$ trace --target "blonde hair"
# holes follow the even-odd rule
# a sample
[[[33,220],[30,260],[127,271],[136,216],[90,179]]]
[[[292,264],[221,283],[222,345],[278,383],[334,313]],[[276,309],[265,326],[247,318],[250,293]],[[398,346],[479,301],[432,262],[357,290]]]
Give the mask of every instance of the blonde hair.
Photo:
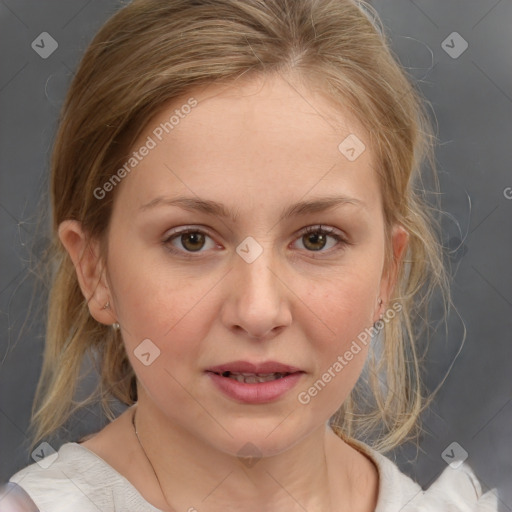
[[[57,228],[64,219],[78,219],[90,237],[104,240],[116,191],[99,201],[94,194],[126,160],[132,145],[152,117],[167,103],[189,91],[192,87],[254,75],[293,72],[322,89],[332,101],[349,108],[370,133],[369,145],[376,154],[387,237],[386,266],[394,262],[389,240],[391,226],[400,224],[410,233],[406,256],[398,271],[396,285],[390,303],[399,301],[402,313],[384,325],[382,332],[383,354],[378,359],[371,350],[367,361],[371,401],[361,378],[333,420],[333,425],[348,438],[374,437],[373,448],[385,452],[418,433],[420,415],[430,400],[424,396],[419,340],[427,323],[429,302],[436,290],[440,290],[444,306],[449,305],[449,288],[434,206],[425,198],[420,170],[423,161],[430,164],[434,192],[438,189],[433,152],[435,140],[423,99],[391,52],[376,12],[368,3],[342,0],[133,0],[107,21],[88,47],[73,80],[64,105],[52,156],[51,195],[53,214],[52,276],[43,367],[34,402],[32,424],[35,442],[58,431],[76,410],[92,402],[100,402],[108,419],[114,418],[110,402],[114,398],[129,406],[137,400],[136,379],[118,331],[95,321],[90,315],[71,260],[57,237]],[[100,378],[96,391],[83,401],[74,400],[82,365],[87,357],[96,362]]]

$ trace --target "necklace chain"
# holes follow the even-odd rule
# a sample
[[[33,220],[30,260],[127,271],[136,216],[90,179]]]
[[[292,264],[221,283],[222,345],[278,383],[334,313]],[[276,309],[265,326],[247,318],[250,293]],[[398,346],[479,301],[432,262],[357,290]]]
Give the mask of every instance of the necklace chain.
[[[174,508],[170,505],[166,497],[155,469],[144,448],[140,439],[136,426],[135,420],[136,412],[135,408],[132,417],[132,423],[136,437],[141,448],[153,472],[160,489],[162,495],[167,505],[172,512],[176,512]]]

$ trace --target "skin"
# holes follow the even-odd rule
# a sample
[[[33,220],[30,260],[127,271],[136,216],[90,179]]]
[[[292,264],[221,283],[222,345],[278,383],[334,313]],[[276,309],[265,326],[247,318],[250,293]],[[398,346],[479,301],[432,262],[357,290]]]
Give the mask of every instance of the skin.
[[[326,423],[351,392],[362,370],[368,350],[365,346],[307,406],[299,403],[296,395],[312,386],[365,328],[369,328],[384,312],[400,259],[407,244],[407,233],[398,225],[393,229],[391,242],[396,265],[384,268],[385,240],[384,221],[373,153],[369,147],[352,163],[337,148],[350,132],[363,141],[369,140],[363,126],[346,111],[335,110],[327,98],[297,82],[275,76],[192,90],[182,101],[170,104],[151,121],[133,148],[139,148],[150,134],[192,95],[199,103],[118,186],[108,233],[108,254],[104,262],[97,240],[87,246],[87,238],[78,221],[64,221],[58,233],[73,261],[92,316],[104,324],[119,322],[126,350],[138,378],[137,426],[142,443],[157,473],[165,496],[176,510],[226,511],[372,511],[378,499],[378,473],[371,460],[335,435]],[[275,402],[257,405],[238,403],[215,389],[204,369],[234,360],[279,361],[306,371],[297,386]],[[83,443],[128,479],[150,503],[164,510],[170,510],[132,430],[132,407],[104,429]],[[163,204],[140,209],[157,197],[180,195],[214,200],[237,212],[235,220]],[[278,220],[282,209],[297,202],[335,195],[351,196],[361,203],[346,203],[329,210]],[[304,227],[321,225],[335,228],[350,244],[340,244],[329,235],[323,245],[300,232]],[[137,346],[148,337],[160,349],[160,357],[146,367],[133,354]],[[264,251],[254,262],[248,264],[235,250],[248,235],[254,238]],[[184,236],[164,243],[172,229],[192,226],[206,232],[204,245]],[[262,458],[250,468],[238,459],[238,451],[249,442],[257,447]]]

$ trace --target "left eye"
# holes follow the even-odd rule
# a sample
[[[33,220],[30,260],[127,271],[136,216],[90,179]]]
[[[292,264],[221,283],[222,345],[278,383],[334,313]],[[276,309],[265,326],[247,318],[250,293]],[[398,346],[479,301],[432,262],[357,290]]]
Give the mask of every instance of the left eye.
[[[210,240],[210,246],[205,249],[210,249],[216,247],[216,244],[208,234],[197,228],[189,228],[179,232],[175,232],[163,240],[163,244],[168,247],[171,252],[188,254],[205,252],[200,250],[206,247],[206,241]],[[301,240],[305,249],[309,252],[325,252],[335,246],[342,246],[348,244],[344,236],[333,228],[320,226],[309,226],[300,233],[297,241]],[[332,240],[331,244],[328,243],[329,239]],[[177,246],[179,243],[181,247]]]
[[[334,228],[319,226],[310,226],[303,230],[298,240],[302,240],[304,245],[308,250],[308,252],[319,252],[326,248],[329,237],[335,241],[326,249],[331,249],[332,247],[337,245],[342,246],[348,243],[344,236],[337,232]]]

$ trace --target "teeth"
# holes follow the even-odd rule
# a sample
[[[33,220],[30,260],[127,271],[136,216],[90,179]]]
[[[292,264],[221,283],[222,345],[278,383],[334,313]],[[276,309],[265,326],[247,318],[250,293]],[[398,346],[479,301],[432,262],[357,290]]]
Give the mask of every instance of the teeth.
[[[239,382],[248,383],[261,383],[279,379],[289,374],[281,373],[259,374],[245,373],[227,372],[223,372],[222,376],[231,378]]]
[[[230,372],[231,375],[237,375],[235,376],[241,375],[245,377],[257,376],[260,377],[266,377],[280,374],[278,373],[269,373],[265,374],[261,373],[244,373],[234,372]]]

